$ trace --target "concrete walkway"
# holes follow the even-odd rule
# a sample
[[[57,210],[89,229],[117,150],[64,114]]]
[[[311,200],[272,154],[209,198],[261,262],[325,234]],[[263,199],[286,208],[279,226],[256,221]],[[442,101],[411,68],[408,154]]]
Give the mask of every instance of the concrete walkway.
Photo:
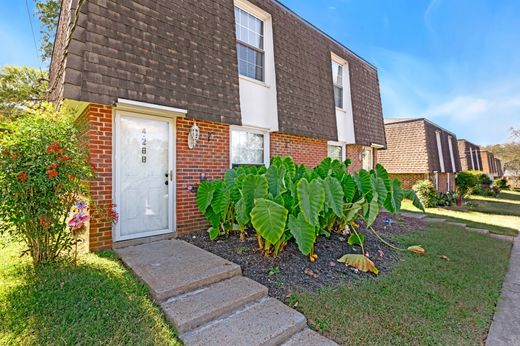
[[[332,346],[336,344],[317,333],[307,328],[305,316],[275,299],[268,297],[268,289],[263,285],[242,276],[240,266],[183,241],[171,239],[120,248],[115,250],[125,264],[145,283],[150,287],[151,293],[164,312],[168,320],[174,324],[186,345],[294,345]]]
[[[517,236],[514,240],[511,256],[509,270],[503,286],[501,298],[497,306],[494,318],[485,344],[490,346],[509,345],[520,345],[520,240]]]

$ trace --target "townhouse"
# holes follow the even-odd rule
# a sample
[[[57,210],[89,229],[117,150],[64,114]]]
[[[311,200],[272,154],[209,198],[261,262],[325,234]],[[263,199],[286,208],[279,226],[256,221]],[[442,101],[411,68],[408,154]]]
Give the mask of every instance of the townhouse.
[[[459,139],[457,145],[458,143],[458,148],[460,156],[461,166],[462,171],[482,171],[481,150],[479,146],[472,143],[464,139]]]
[[[404,188],[411,188],[417,181],[430,180],[439,192],[455,191],[455,174],[461,171],[461,163],[456,135],[446,130],[424,118],[408,118],[404,119],[385,119],[385,125],[387,141],[387,149],[378,152],[378,160],[388,171],[391,177],[400,179]]]
[[[491,179],[503,176],[503,174],[500,160],[496,159],[493,153],[489,151],[485,150],[481,150],[480,155],[481,153],[482,167],[482,172],[488,175]]]
[[[378,75],[375,67],[276,1],[268,0],[111,0],[63,0],[50,71],[50,100],[73,109],[77,114],[77,122],[83,126],[96,176],[91,185],[93,203],[100,205],[115,205],[120,221],[114,225],[100,217],[94,217],[90,225],[89,246],[91,250],[107,249],[115,242],[145,237],[189,232],[206,228],[206,222],[195,206],[195,190],[202,179],[221,178],[227,169],[236,165],[267,165],[273,155],[291,155],[296,162],[313,166],[328,156],[339,159],[352,159],[352,170],[372,168],[378,158],[378,150],[386,147]]]

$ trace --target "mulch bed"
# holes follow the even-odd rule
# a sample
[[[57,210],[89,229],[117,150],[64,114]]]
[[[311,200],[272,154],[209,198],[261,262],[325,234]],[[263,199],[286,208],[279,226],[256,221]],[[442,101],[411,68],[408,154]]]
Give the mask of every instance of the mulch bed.
[[[292,240],[277,258],[263,256],[258,251],[257,237],[251,234],[244,241],[240,241],[238,236],[231,236],[227,239],[220,239],[212,242],[204,231],[184,237],[179,238],[240,265],[242,269],[243,275],[263,284],[269,288],[269,295],[284,300],[292,293],[298,291],[312,291],[328,285],[340,283],[347,283],[360,278],[371,276],[371,274],[361,273],[336,261],[343,255],[349,253],[361,253],[361,248],[347,245],[346,236],[334,234],[328,239],[320,237],[315,248],[315,252],[319,257],[316,262],[311,263],[308,257],[302,255]],[[379,241],[370,231],[364,231],[362,225],[362,231],[365,236],[365,249],[380,271],[380,275],[387,273],[398,260],[399,254]],[[376,222],[374,227],[383,238],[388,241],[388,235],[405,233],[425,227],[420,220],[381,213]]]

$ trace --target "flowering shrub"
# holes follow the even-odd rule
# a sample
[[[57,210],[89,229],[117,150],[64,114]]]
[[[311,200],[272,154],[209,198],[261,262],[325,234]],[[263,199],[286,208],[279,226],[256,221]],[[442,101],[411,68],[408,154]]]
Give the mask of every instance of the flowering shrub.
[[[73,126],[72,116],[64,111],[59,113],[54,112],[51,105],[45,105],[37,110],[31,110],[17,120],[6,125],[7,130],[0,135],[0,233],[9,233],[14,237],[25,242],[35,265],[54,260],[65,250],[69,249],[74,240],[68,227],[77,228],[88,220],[85,209],[76,214],[69,223],[71,209],[79,199],[89,196],[86,182],[92,175],[88,162],[86,146],[81,144],[77,129]]]
[[[437,206],[438,202],[438,194],[432,182],[428,180],[419,181],[411,188],[415,191],[423,206],[427,208],[431,208]]]

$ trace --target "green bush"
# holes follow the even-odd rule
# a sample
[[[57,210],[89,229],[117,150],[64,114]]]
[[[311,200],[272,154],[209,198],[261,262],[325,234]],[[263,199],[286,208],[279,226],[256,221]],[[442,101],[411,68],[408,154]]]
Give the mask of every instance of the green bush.
[[[418,181],[412,188],[416,193],[421,202],[424,207],[429,208],[437,206],[438,198],[438,194],[432,182],[428,180]]]
[[[448,192],[444,193],[439,193],[437,197],[437,206],[451,206],[457,202],[458,196],[455,192]]]
[[[465,171],[457,174],[456,177],[456,185],[457,191],[461,197],[467,196],[473,189],[477,187],[479,183],[478,176],[471,172]]]
[[[507,178],[503,177],[504,178],[496,178],[494,181],[494,185],[500,189],[503,190],[509,190],[510,188],[510,187],[508,183]]]
[[[288,241],[294,239],[300,251],[315,260],[314,245],[318,237],[349,228],[356,232],[357,225],[355,221],[358,217],[371,227],[382,207],[393,213],[399,210],[403,198],[407,197],[413,200],[415,205],[423,208],[413,191],[401,190],[399,180],[390,180],[387,171],[380,165],[369,172],[362,170],[352,176],[347,171],[349,160],[343,163],[329,158],[322,161],[314,170],[303,165],[297,166],[290,157],[273,157],[269,168],[239,167],[227,171],[223,180],[201,182],[197,192],[197,206],[207,219],[212,227],[208,230],[211,240],[237,231],[242,237],[246,230],[254,230],[257,236],[259,246],[266,255],[277,255],[284,248]]]
[[[76,202],[89,194],[85,182],[92,174],[88,163],[86,147],[80,143],[77,131],[73,125],[71,117],[64,112],[58,113],[54,112],[51,105],[45,105],[37,110],[31,110],[16,120],[6,125],[7,130],[2,133],[0,139],[0,221],[0,233],[7,233],[26,243],[35,265],[55,259],[72,244],[73,238],[67,224],[71,210]]]

